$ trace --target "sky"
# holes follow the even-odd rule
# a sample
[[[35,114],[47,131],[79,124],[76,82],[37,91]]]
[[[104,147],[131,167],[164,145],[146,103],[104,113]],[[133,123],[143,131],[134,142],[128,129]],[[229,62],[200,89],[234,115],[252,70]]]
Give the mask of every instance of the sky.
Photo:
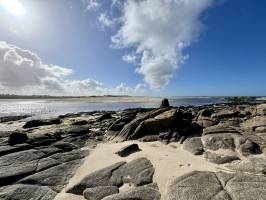
[[[162,96],[266,96],[265,80],[266,66],[266,1],[256,0],[0,0],[0,93],[31,95],[35,94],[52,95],[139,95]]]

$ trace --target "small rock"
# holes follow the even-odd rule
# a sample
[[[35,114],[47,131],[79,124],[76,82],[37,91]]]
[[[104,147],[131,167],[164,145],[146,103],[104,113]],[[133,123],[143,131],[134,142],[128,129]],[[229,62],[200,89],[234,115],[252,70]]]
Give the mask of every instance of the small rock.
[[[133,144],[129,145],[125,147],[124,147],[117,152],[115,153],[122,157],[125,157],[133,153],[140,151],[138,144]]]
[[[170,107],[168,99],[164,98],[166,99],[163,99],[161,103],[160,108],[169,108]]]
[[[210,162],[217,164],[220,164],[229,163],[235,160],[239,160],[239,158],[237,156],[233,155],[223,155],[209,152],[205,152],[204,154],[204,158],[205,158]]]
[[[100,187],[88,188],[83,192],[83,194],[84,198],[90,200],[100,200],[107,196],[115,194],[119,192],[118,187],[114,186],[98,186]]]
[[[88,124],[88,121],[86,120],[79,120],[81,121],[77,121],[73,123],[71,124],[73,125],[84,125]]]
[[[28,138],[27,134],[18,132],[14,132],[10,134],[8,141],[9,144],[12,145],[24,143],[28,140]]]

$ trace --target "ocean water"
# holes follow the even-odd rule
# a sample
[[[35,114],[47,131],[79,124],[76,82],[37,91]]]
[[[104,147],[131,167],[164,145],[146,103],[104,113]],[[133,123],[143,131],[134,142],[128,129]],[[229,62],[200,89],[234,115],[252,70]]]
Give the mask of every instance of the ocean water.
[[[98,110],[121,110],[129,108],[154,108],[159,107],[162,97],[100,97],[102,98],[95,97],[90,98],[60,99],[0,99],[0,116],[23,115],[27,114],[40,117],[56,116],[61,114],[82,112]],[[225,102],[224,98],[212,97],[170,97],[169,100],[171,106],[183,106],[194,105],[194,106],[210,104],[219,103]]]

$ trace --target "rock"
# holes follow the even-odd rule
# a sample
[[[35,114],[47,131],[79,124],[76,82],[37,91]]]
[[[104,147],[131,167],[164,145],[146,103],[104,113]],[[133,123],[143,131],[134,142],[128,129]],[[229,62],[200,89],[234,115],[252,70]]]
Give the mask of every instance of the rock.
[[[27,134],[19,132],[12,132],[9,137],[8,142],[11,146],[12,145],[24,143],[28,140],[28,138]]]
[[[222,119],[229,118],[236,118],[241,116],[239,111],[227,110],[223,110],[217,113],[212,114],[211,117],[212,118]]]
[[[49,119],[43,120],[42,119],[36,120],[31,120],[27,122],[26,123],[23,127],[24,129],[29,128],[37,127],[42,126],[48,125],[59,124],[62,122],[61,119],[57,118],[53,119]]]
[[[252,154],[257,154],[261,153],[261,151],[259,145],[249,140],[246,140],[245,143],[241,144],[239,148],[239,152],[244,156],[248,156]]]
[[[19,152],[13,153],[3,156],[0,157],[0,186],[11,184],[31,174],[35,173],[37,164],[41,158],[45,157],[45,154],[37,150],[31,149],[32,150],[27,150]]]
[[[189,138],[185,140],[183,144],[183,148],[187,151],[188,151],[194,155],[202,155],[204,151],[202,142],[200,137],[196,137],[192,138]]]
[[[219,149],[226,149],[235,150],[235,149],[240,147],[241,144],[245,143],[246,139],[242,136],[238,134],[230,133],[220,133],[216,134],[206,135],[202,137],[202,141],[204,146],[204,148],[215,151]]]
[[[86,188],[92,188],[102,186],[114,186],[119,187],[126,183],[131,183],[135,185],[135,186],[139,186],[152,183],[154,171],[154,169],[150,161],[145,158],[139,158],[128,163],[122,162],[117,163],[92,173],[87,176],[67,191],[69,193],[77,194],[81,195]]]
[[[144,185],[147,184],[152,183],[154,171],[153,165],[151,163],[147,158],[138,158],[140,159],[136,159],[124,165],[123,165],[113,172],[113,176],[112,178],[113,180],[117,179],[118,181],[121,177],[123,183],[132,183],[136,186]]]
[[[199,125],[204,128],[213,126],[218,124],[220,122],[218,120],[210,119],[200,119],[202,120],[198,120],[197,123]]]
[[[169,108],[170,107],[168,99],[164,98],[166,99],[163,99],[161,103],[160,108]]]
[[[28,144],[18,144],[16,145],[11,146],[7,145],[0,145],[0,157],[5,155],[21,151],[27,150],[32,148],[32,146]]]
[[[120,142],[125,141],[131,139],[132,135],[134,134],[135,130],[143,121],[147,119],[152,118],[166,111],[168,109],[157,109],[155,110],[151,110],[153,111],[138,114],[135,119],[134,119],[129,123],[125,125],[121,131],[108,131],[106,135],[105,135],[107,139],[116,142]],[[144,135],[140,135],[139,138],[146,136]],[[137,137],[136,139],[138,139]]]
[[[90,188],[86,189],[83,193],[84,198],[90,200],[100,200],[107,196],[109,196],[115,194],[119,192],[118,187],[114,186],[106,186],[102,187],[98,187]]]
[[[261,174],[266,175],[266,159],[264,158],[248,158],[250,159],[240,160],[242,161],[237,161],[227,164],[226,167],[237,172],[247,172],[253,174]]]
[[[237,173],[232,173],[217,172],[219,173],[200,171],[195,171],[190,173],[189,173],[175,179],[168,188],[168,191],[166,195],[166,200],[180,200],[187,199],[204,200],[208,199],[213,200],[229,200],[233,199],[250,200],[264,199],[266,195],[266,189],[265,185],[266,181],[266,177],[262,176],[256,176],[247,174]]]
[[[78,160],[73,160],[75,161],[71,161],[52,167],[51,167],[43,171],[41,171],[32,175],[28,176],[25,178],[19,181],[19,183],[37,185],[48,186],[54,190],[55,191],[60,192],[67,183],[69,179],[70,179],[78,165],[80,161]]]
[[[131,144],[129,145],[124,147],[117,152],[115,153],[122,157],[125,157],[131,154],[136,152],[141,151],[141,150],[138,145],[139,144]]]
[[[0,199],[3,200],[53,200],[57,194],[57,193],[52,190],[48,187],[46,186],[28,185],[18,184],[14,184],[16,185],[12,185],[0,190]]]
[[[14,121],[16,121],[30,117],[32,116],[30,115],[21,115],[17,116],[10,116],[0,117],[0,123],[4,123]]]
[[[205,158],[210,162],[217,164],[222,164],[231,162],[235,160],[239,160],[239,158],[235,155],[223,155],[210,152],[205,152],[204,154],[204,158]]]
[[[205,119],[207,118],[207,120],[210,116],[211,118],[212,112],[212,111],[208,109],[203,109],[199,111],[197,115],[196,120],[200,120]]]
[[[257,106],[256,109],[256,114],[259,115],[263,116],[266,115],[266,104],[261,104]]]
[[[111,119],[112,117],[113,116],[109,113],[105,113],[97,119],[99,120],[97,121],[102,121],[107,119]]]
[[[120,193],[103,198],[103,200],[160,200],[161,196],[159,191],[149,187],[141,186],[142,187],[137,187],[125,192]]]
[[[150,118],[145,120],[141,123],[139,125],[135,130],[130,136],[129,139],[138,139],[147,135],[153,135],[160,132],[167,130],[173,129],[175,125],[175,123],[177,116],[177,110],[175,109],[171,109],[160,114],[153,118]]]
[[[59,141],[55,143],[54,142],[53,146],[60,149],[64,151],[64,152],[71,151],[78,148],[76,145],[66,142],[60,141]]]
[[[79,125],[77,126],[83,125],[87,125],[88,123],[88,121],[86,120],[78,120],[80,121],[76,121],[71,124],[74,125]]]
[[[202,127],[198,124],[194,122],[192,122],[183,130],[183,134],[187,136],[192,136],[201,135],[202,131]]]
[[[145,136],[139,139],[139,141],[144,142],[151,142],[160,140],[160,139],[158,135],[147,135],[149,136]]]
[[[225,193],[220,193],[223,189],[223,188],[215,173],[209,172],[203,172],[196,171],[189,173],[179,177],[174,180],[168,188],[168,191],[166,196],[166,200],[202,200],[211,199],[209,200],[219,199],[219,198],[213,198],[217,195],[220,199],[226,200],[231,200],[229,196]]]
[[[239,128],[235,127],[228,126],[223,124],[218,124],[218,125],[207,127],[203,129],[203,135],[207,135],[219,133],[240,133],[240,132]]]
[[[125,162],[120,162],[110,166],[97,171],[90,174],[83,179],[79,183],[75,185],[66,192],[76,194],[81,195],[82,195],[84,190],[87,188],[92,188],[102,186],[121,186],[122,184],[122,180],[116,181],[116,179],[114,179],[115,181],[112,180],[113,172],[121,166],[125,164]]]

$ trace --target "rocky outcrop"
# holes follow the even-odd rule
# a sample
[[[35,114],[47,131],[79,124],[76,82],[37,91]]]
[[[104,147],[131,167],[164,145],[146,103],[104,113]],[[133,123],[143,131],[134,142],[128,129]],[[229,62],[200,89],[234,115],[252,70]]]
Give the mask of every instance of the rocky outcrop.
[[[166,197],[167,200],[178,200],[191,199],[204,200],[208,199],[212,200],[216,200],[220,199],[227,200],[235,199],[250,200],[264,199],[266,194],[266,189],[265,185],[266,181],[266,177],[262,176],[258,176],[246,174],[237,173],[235,174],[220,172],[217,173],[204,171],[195,171],[177,178],[170,184]]]
[[[168,99],[164,98],[166,99],[163,99],[161,103],[160,108],[169,108],[170,106]]]
[[[19,132],[15,132],[17,131],[13,132],[9,135],[8,143],[11,145],[19,144],[24,143],[28,140],[28,138],[27,134]]]
[[[140,186],[149,184],[153,182],[154,169],[150,161],[145,158],[139,158],[128,163],[122,162],[117,163],[105,168],[92,173],[83,179],[79,183],[75,185],[66,192],[75,194],[82,195],[85,190],[89,188],[106,187],[112,186],[113,187],[120,187],[124,184],[133,184],[137,188]],[[124,195],[126,194],[122,193],[117,196]]]

